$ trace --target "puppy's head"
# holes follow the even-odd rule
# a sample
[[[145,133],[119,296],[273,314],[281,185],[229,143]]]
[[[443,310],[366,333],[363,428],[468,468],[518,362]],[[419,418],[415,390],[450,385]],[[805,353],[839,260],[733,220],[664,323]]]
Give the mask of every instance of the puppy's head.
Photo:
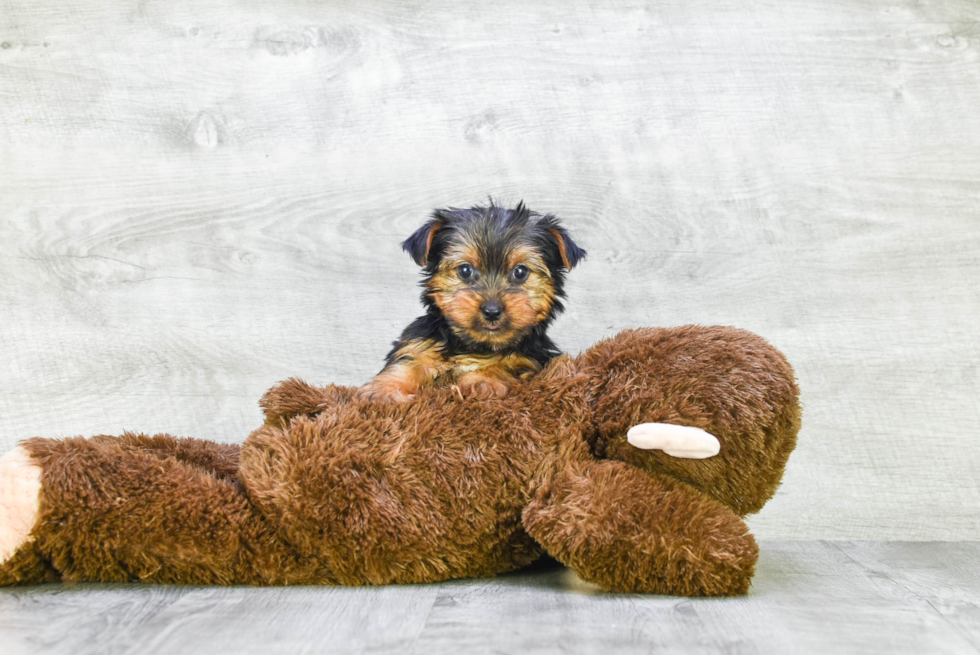
[[[532,213],[521,202],[515,209],[505,209],[491,204],[486,207],[435,210],[431,219],[401,245],[423,269],[423,302],[428,307],[436,307],[445,317],[458,337],[465,342],[500,350],[517,343],[537,326],[546,326],[563,308],[559,299],[564,297],[564,275],[587,255],[571,238],[555,216]]]

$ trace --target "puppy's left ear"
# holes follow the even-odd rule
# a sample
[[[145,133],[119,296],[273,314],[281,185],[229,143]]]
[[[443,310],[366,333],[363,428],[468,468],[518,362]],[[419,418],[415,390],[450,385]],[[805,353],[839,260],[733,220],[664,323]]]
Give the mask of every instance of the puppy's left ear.
[[[565,229],[559,224],[557,218],[551,215],[543,217],[540,225],[547,231],[553,244],[557,249],[561,259],[562,263],[567,270],[571,270],[577,263],[586,257],[587,252],[576,244]]]
[[[437,211],[429,221],[415,232],[402,243],[402,249],[409,253],[415,262],[420,266],[426,266],[429,260],[429,254],[432,248],[433,241],[437,232],[445,223],[444,219]]]

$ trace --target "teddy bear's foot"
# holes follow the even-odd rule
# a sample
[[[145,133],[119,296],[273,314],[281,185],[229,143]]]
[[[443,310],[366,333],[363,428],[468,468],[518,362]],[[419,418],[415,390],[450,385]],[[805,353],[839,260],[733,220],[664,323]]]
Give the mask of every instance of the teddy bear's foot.
[[[560,472],[525,509],[523,520],[525,530],[553,556],[574,570],[579,577],[608,591],[654,593],[685,596],[739,595],[748,592],[759,550],[744,522],[725,506],[689,486],[671,478],[642,471],[621,462],[606,460],[580,465]]]
[[[644,423],[633,426],[627,433],[627,441],[635,447],[646,450],[660,450],[673,457],[695,459],[702,459],[712,457],[718,454],[720,450],[720,444],[717,438],[699,428],[665,423]]]
[[[28,542],[30,533],[35,524],[38,512],[41,483],[41,468],[33,462],[27,451],[21,447],[17,447],[0,457],[0,564],[4,563],[23,545]]]
[[[0,458],[0,585],[32,583],[52,579],[50,568],[40,556],[34,546],[31,534],[37,520],[41,485],[41,467],[34,463],[27,451],[22,447],[17,447]]]

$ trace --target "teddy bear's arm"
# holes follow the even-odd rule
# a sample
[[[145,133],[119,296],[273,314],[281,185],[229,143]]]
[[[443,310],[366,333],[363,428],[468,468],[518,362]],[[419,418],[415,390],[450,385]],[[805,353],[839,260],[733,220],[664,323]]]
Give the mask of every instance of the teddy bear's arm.
[[[704,459],[717,455],[720,450],[720,443],[716,437],[699,428],[666,423],[643,423],[634,426],[627,431],[628,444],[644,450],[660,450],[673,457],[692,459]]]
[[[696,596],[736,595],[748,592],[759,550],[745,523],[732,510],[682,482],[660,474],[644,471],[623,462],[607,461],[578,462],[558,472],[537,493],[522,515],[525,530],[556,559],[570,567],[583,579],[611,591],[635,593],[640,592]]]

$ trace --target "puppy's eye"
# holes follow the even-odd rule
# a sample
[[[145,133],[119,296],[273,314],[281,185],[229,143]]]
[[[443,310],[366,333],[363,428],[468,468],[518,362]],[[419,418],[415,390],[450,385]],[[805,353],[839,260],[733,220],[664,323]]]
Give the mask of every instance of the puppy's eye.
[[[474,271],[473,267],[469,264],[464,263],[457,267],[456,271],[459,278],[464,281],[470,281],[474,275]]]
[[[519,282],[523,282],[528,278],[530,270],[526,266],[522,265],[517,265],[512,271],[512,275],[514,279]]]

